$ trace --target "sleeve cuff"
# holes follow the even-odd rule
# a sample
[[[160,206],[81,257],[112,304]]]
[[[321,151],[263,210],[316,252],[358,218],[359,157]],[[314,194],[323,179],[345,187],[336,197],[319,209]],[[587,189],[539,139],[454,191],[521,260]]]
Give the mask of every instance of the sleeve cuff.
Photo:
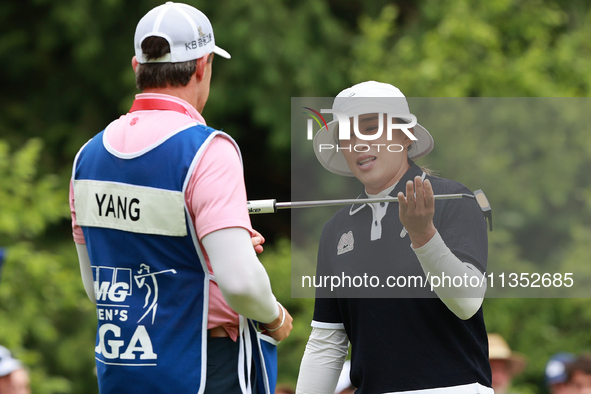
[[[333,323],[321,322],[313,320],[312,319],[311,326],[311,327],[315,328],[328,329],[335,329],[333,330],[343,329],[344,331],[344,324],[342,323]]]
[[[418,248],[413,248],[413,250],[418,256],[422,256],[434,251],[443,246],[446,246],[438,231],[436,231],[435,235],[425,244]]]

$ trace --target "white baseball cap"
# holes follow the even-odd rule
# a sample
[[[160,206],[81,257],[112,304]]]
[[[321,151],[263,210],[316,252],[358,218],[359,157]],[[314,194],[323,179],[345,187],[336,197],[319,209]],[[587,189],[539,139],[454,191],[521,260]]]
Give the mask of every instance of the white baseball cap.
[[[0,346],[0,377],[8,375],[21,367],[21,363],[17,359],[13,358],[10,352],[6,347]]]
[[[547,386],[549,387],[555,384],[567,382],[568,378],[567,365],[575,360],[575,356],[570,353],[563,352],[553,355],[547,363],[545,369],[545,381]]]
[[[168,2],[149,11],[139,22],[136,28],[134,39],[135,54],[138,63],[172,63],[183,62],[198,59],[212,52],[225,58],[232,58],[228,52],[216,46],[212,26],[206,15],[192,6],[181,3]],[[151,36],[157,36],[166,39],[170,46],[170,53],[160,58],[147,60],[142,52],[141,45],[144,39]]]
[[[412,115],[405,96],[399,89],[392,85],[373,81],[367,81],[355,85],[340,92],[336,97],[333,103],[332,109],[346,114],[350,117],[370,113],[386,113],[395,115],[410,123],[410,119],[404,118],[405,114]],[[315,154],[322,165],[328,170],[336,174],[346,176],[354,176],[347,164],[342,152],[332,149],[320,149],[320,144],[333,144],[338,143],[338,120],[335,116],[331,122],[317,132],[313,142]],[[408,157],[413,160],[426,155],[433,149],[434,143],[432,136],[424,127],[417,123],[413,128],[417,140],[412,142],[408,150]]]

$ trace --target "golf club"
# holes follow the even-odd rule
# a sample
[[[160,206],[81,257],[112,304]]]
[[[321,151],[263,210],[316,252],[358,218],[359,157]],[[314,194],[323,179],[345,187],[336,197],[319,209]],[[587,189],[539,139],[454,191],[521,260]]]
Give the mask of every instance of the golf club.
[[[383,198],[353,199],[327,200],[288,202],[278,202],[274,199],[256,200],[247,202],[249,214],[254,214],[275,213],[281,209],[306,208],[347,205],[363,203],[394,202],[398,202],[398,198],[394,197],[385,197]],[[488,222],[490,231],[492,231],[492,213],[490,204],[482,190],[476,190],[473,195],[464,193],[454,194],[433,195],[436,200],[447,199],[459,199],[464,198],[475,199]]]

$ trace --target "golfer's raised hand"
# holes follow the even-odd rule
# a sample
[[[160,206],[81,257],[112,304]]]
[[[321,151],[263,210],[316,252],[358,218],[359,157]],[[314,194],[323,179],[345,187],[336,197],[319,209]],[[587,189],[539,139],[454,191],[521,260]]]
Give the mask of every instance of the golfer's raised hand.
[[[406,185],[406,196],[401,192],[398,193],[399,207],[399,214],[401,222],[408,233],[412,243],[413,248],[418,248],[424,245],[435,235],[436,231],[433,223],[434,207],[434,193],[430,181],[425,179],[424,183],[421,178],[419,176],[415,177],[414,182],[409,180]]]
[[[262,244],[264,244],[265,240],[265,238],[257,231],[253,229],[252,232],[253,233],[251,238],[252,242],[254,248],[256,253],[261,253],[263,252],[263,248]]]

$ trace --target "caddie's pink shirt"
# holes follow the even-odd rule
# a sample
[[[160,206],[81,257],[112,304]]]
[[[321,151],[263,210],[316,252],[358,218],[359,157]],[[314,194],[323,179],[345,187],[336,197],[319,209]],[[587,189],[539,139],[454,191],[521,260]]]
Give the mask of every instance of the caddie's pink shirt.
[[[242,165],[238,151],[230,140],[222,136],[216,136],[207,147],[191,177],[185,193],[185,201],[190,211],[199,241],[207,234],[224,228],[237,227],[245,228],[253,234],[246,203],[247,200]],[[136,99],[156,99],[170,101],[184,106],[186,114],[173,111],[152,110],[136,111],[123,115],[108,126],[106,133],[107,142],[117,151],[123,153],[134,153],[148,148],[177,130],[195,122],[205,124],[205,120],[197,110],[184,100],[173,96],[151,93],[136,94]],[[235,342],[238,336],[238,314],[231,309],[225,301],[216,283],[211,281],[209,291],[209,305],[208,328],[223,326]],[[77,225],[74,201],[73,187],[71,182],[69,199],[72,218],[73,236],[75,242],[81,244],[85,243],[82,229]],[[213,273],[209,259],[204,252],[209,272]]]

